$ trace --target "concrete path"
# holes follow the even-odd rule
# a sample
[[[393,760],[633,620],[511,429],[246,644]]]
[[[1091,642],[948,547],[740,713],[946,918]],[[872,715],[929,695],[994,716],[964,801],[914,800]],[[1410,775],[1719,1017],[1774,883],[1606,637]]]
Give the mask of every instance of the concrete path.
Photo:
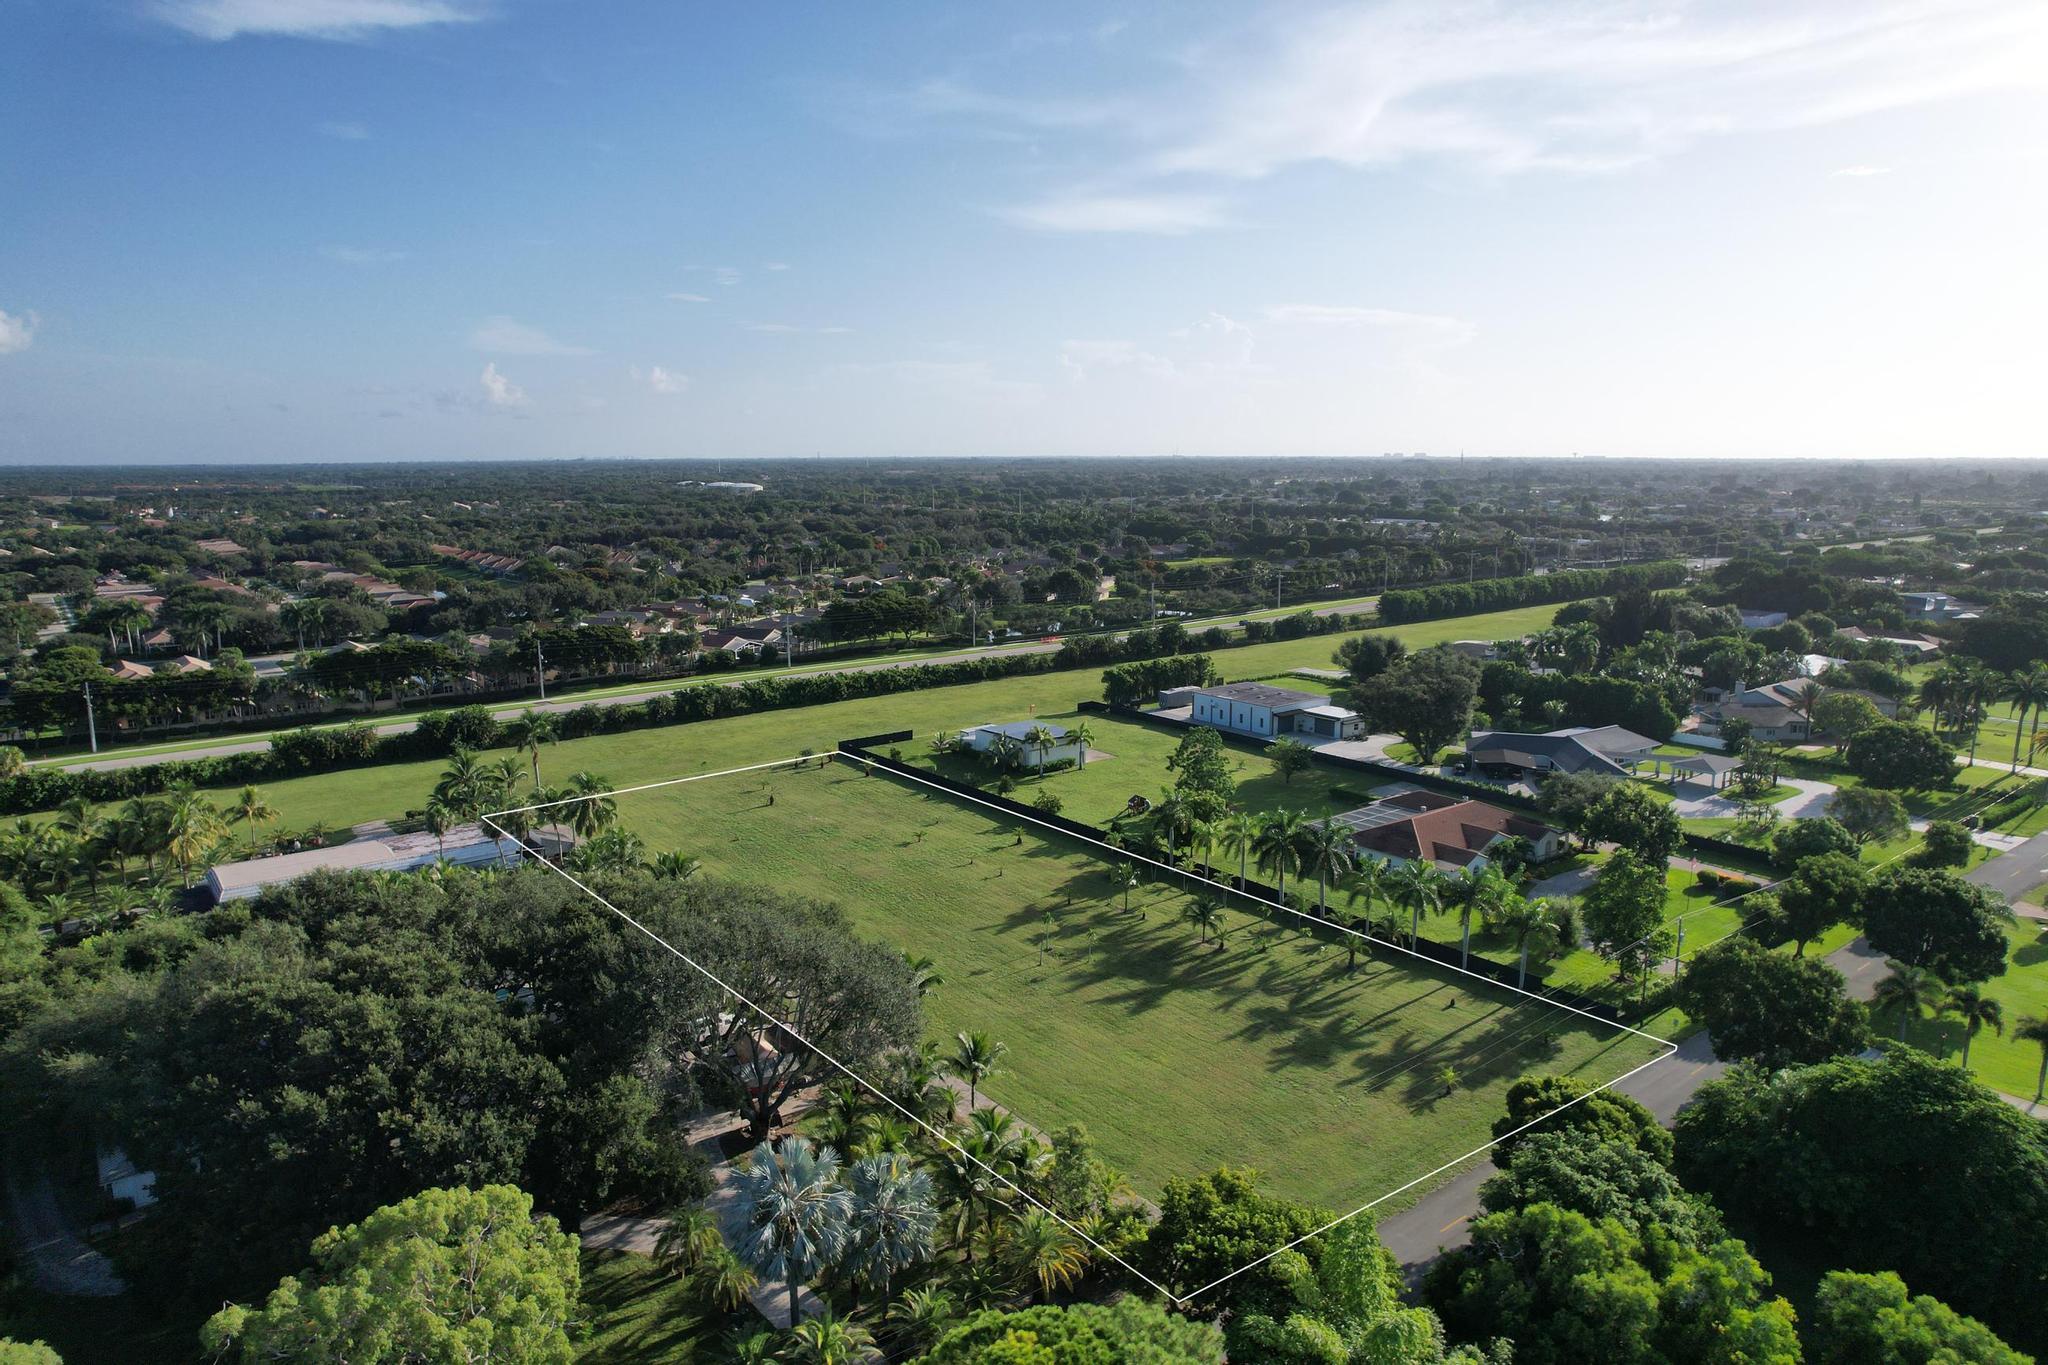
[[[1793,793],[1772,804],[1784,819],[1814,818],[1825,813],[1837,790],[1834,784],[1806,779],[1780,778],[1781,784],[1793,788]],[[1671,809],[1681,818],[1733,818],[1741,814],[1744,806],[1724,791],[1711,791],[1674,799]],[[1698,789],[1701,784],[1687,783],[1674,788],[1674,792],[1688,787]]]
[[[108,1298],[123,1294],[128,1287],[110,1260],[86,1241],[65,1213],[45,1171],[10,1170],[6,1181],[11,1233],[33,1284],[44,1292],[68,1296]]]

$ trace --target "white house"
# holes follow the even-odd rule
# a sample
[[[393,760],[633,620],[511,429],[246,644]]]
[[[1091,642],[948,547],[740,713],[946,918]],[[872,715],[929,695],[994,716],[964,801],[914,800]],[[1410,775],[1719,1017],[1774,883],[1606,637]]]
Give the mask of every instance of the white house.
[[[106,1198],[128,1200],[135,1209],[145,1208],[157,1201],[154,1194],[155,1171],[139,1171],[132,1160],[123,1149],[117,1147],[97,1152],[98,1182]]]
[[[978,754],[1007,751],[1018,766],[1037,769],[1064,759],[1080,767],[1085,758],[1085,747],[1064,727],[1046,722],[1011,722],[973,727],[959,732],[958,739],[963,746]],[[1035,743],[1034,736],[1041,728],[1051,736],[1051,743]]]
[[[333,846],[215,865],[207,875],[206,888],[215,904],[256,896],[266,889],[319,870],[410,871],[438,862],[461,866],[516,863],[525,851],[515,839],[491,836],[479,824],[455,826],[441,839],[426,833],[393,836],[386,839],[363,839]]]
[[[1233,734],[1269,739],[1290,736],[1317,739],[1360,739],[1366,735],[1364,720],[1349,709],[1335,705],[1327,696],[1254,682],[1241,682],[1194,690],[1189,696],[1190,722]]]

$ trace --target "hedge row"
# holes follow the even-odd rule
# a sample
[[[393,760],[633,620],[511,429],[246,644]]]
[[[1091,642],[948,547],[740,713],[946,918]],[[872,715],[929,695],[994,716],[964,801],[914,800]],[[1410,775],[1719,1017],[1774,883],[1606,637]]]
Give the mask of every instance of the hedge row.
[[[0,814],[14,815],[49,809],[77,796],[100,803],[156,794],[184,784],[206,787],[276,780],[341,769],[442,757],[459,747],[488,749],[502,741],[505,727],[482,705],[426,714],[410,733],[379,737],[364,722],[278,734],[268,751],[113,769],[31,768],[0,784]],[[591,703],[558,714],[559,737],[569,739],[1052,671],[1051,655],[1012,654],[962,662],[754,679],[734,685],[696,684],[635,704],[606,705]]]
[[[0,817],[49,810],[77,796],[99,803],[157,794],[182,785],[213,787],[271,781],[343,769],[445,757],[457,748],[490,748],[502,741],[504,728],[483,704],[423,714],[413,732],[379,737],[366,722],[292,730],[274,736],[269,751],[92,770],[34,767],[0,783]],[[569,739],[1062,670],[1070,662],[1065,650],[1057,654],[1017,653],[947,664],[915,664],[842,672],[768,676],[732,684],[696,683],[633,705],[586,704],[557,714],[560,738]],[[1191,638],[1176,629],[1148,633],[1152,644]],[[1258,641],[1245,635],[1225,636],[1211,648],[1233,648]]]
[[[1522,606],[1565,602],[1595,596],[1611,595],[1629,588],[1657,589],[1677,586],[1685,582],[1689,573],[1683,563],[1672,561],[1602,570],[1568,570],[1542,575],[1492,579],[1412,589],[1391,590],[1381,595],[1377,612],[1384,623],[1400,623],[1503,610]]]

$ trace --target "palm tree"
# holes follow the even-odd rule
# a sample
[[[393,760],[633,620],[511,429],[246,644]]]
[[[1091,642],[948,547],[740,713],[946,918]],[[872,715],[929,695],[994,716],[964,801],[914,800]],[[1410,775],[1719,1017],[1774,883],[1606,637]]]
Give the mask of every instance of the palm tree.
[[[2016,726],[2012,758],[2012,771],[2016,773],[2020,762],[2022,731],[2029,714],[2033,713],[2035,726],[2038,730],[2039,712],[2048,705],[2048,666],[2036,663],[2009,675],[2004,679],[2003,698],[2014,705]]]
[[[938,1214],[930,1175],[900,1153],[880,1153],[863,1158],[853,1166],[848,1183],[853,1202],[849,1244],[844,1263],[851,1273],[886,1299],[890,1283],[899,1272],[930,1258]]]
[[[194,790],[182,787],[170,794],[166,803],[165,824],[167,850],[180,866],[184,887],[192,886],[191,865],[207,856],[220,842],[227,831],[218,811]]]
[[[1085,1270],[1088,1259],[1082,1244],[1052,1215],[1035,1207],[1026,1211],[1011,1228],[1005,1244],[1005,1259],[1019,1279],[1033,1284],[1035,1297],[1042,1299],[1074,1283]]]
[[[1141,883],[1137,870],[1133,864],[1128,862],[1119,862],[1112,867],[1109,874],[1113,891],[1120,890],[1122,894],[1124,912],[1129,913],[1131,892]]]
[[[722,1246],[698,1270],[697,1276],[702,1292],[715,1305],[729,1312],[736,1310],[750,1298],[759,1281],[757,1273],[731,1250]]]
[[[2024,1016],[2014,1030],[2013,1036],[2018,1040],[2033,1042],[2040,1047],[2042,1055],[2040,1069],[2037,1075],[2037,1086],[2035,1102],[2039,1104],[2048,1088],[2048,1018],[2037,1016]]]
[[[897,1350],[916,1354],[926,1349],[959,1315],[953,1298],[942,1289],[909,1290],[890,1305],[885,1315],[886,1328]]]
[[[531,780],[536,789],[542,784],[538,768],[538,755],[542,746],[558,742],[560,733],[558,718],[554,713],[528,710],[513,720],[506,730],[505,738],[517,752],[528,755],[531,767]]]
[[[1303,832],[1302,847],[1306,866],[1317,876],[1319,917],[1328,918],[1327,892],[1330,881],[1348,875],[1356,865],[1352,831],[1326,818],[1320,822],[1308,824]]]
[[[1067,737],[1076,747],[1076,770],[1085,769],[1088,753],[1096,737],[1091,727],[1085,720],[1069,728]]]
[[[1184,793],[1177,788],[1163,788],[1159,799],[1152,807],[1151,816],[1155,826],[1164,834],[1167,849],[1170,855],[1190,831],[1194,822],[1194,811]]]
[[[1975,1036],[1987,1024],[2002,1036],[2004,1030],[2003,1011],[1999,1001],[1983,994],[1980,988],[1973,984],[1963,984],[1951,988],[1941,1005],[1941,1013],[1955,1015],[1964,1023],[1965,1033],[1960,1063],[1965,1072],[1969,1067],[1969,1052]]]
[[[1220,833],[1220,843],[1225,852],[1236,857],[1239,863],[1239,890],[1243,889],[1247,882],[1248,861],[1257,844],[1262,826],[1257,817],[1245,811],[1233,811],[1223,821]]]
[[[1301,866],[1301,853],[1307,823],[1301,812],[1282,810],[1271,814],[1261,829],[1255,847],[1261,868],[1273,871],[1277,878],[1276,890],[1281,903],[1285,903],[1285,880],[1290,872],[1299,873]]]
[[[998,1064],[1007,1051],[1007,1044],[991,1039],[986,1033],[963,1031],[956,1034],[956,1048],[950,1063],[954,1075],[968,1083],[970,1091],[969,1110],[971,1116],[976,1106],[978,1086],[998,1070]]]
[[[1033,725],[1027,733],[1027,743],[1035,755],[1037,770],[1043,777],[1047,754],[1059,744],[1059,738],[1048,724],[1040,722]]]
[[[1497,866],[1488,861],[1482,865],[1468,866],[1464,875],[1455,882],[1454,898],[1460,912],[1461,926],[1461,969],[1469,969],[1469,947],[1474,910],[1479,911],[1483,922],[1491,924],[1510,899],[1519,899],[1512,885]]]
[[[1898,1039],[1903,1044],[1908,1024],[1938,1010],[1947,993],[1947,986],[1932,970],[1906,963],[1894,961],[1888,963],[1891,974],[1876,985],[1871,1003],[1880,1011],[1895,1011],[1899,1018]]]
[[[657,878],[668,880],[687,881],[699,873],[702,867],[701,859],[676,851],[669,851],[656,855],[652,862],[652,871]]]
[[[456,748],[451,755],[449,763],[438,779],[432,793],[460,820],[473,818],[482,812],[491,779],[475,751],[467,748]]]
[[[841,1160],[831,1148],[815,1148],[806,1138],[791,1136],[774,1145],[765,1141],[753,1150],[747,1169],[737,1177],[737,1208],[746,1230],[737,1252],[762,1278],[787,1280],[791,1322],[797,1321],[801,1286],[838,1262],[847,1244],[853,1198],[837,1184]]]
[[[1398,864],[1388,876],[1392,900],[1411,909],[1410,949],[1414,949],[1419,941],[1419,922],[1424,912],[1434,912],[1438,904],[1439,878],[1432,865],[1417,859]]]
[[[1792,689],[1791,700],[1794,711],[1805,719],[1810,735],[1814,722],[1814,714],[1818,704],[1825,694],[1823,689],[1817,681],[1808,678]]]
[[[709,1210],[697,1208],[671,1214],[655,1245],[655,1258],[681,1279],[693,1274],[726,1248],[717,1219]]]
[[[460,823],[455,814],[439,796],[429,797],[423,812],[423,825],[425,830],[436,838],[438,851],[437,860],[445,862],[445,839],[448,832]]]
[[[933,957],[921,955],[914,956],[906,952],[903,956],[911,975],[911,982],[920,1000],[924,999],[935,989],[944,984],[944,977]]]
[[[1527,899],[1517,895],[1508,898],[1496,911],[1496,924],[1513,938],[1519,957],[1518,988],[1525,989],[1529,960],[1533,951],[1547,958],[1561,943],[1557,908],[1547,899]]]
[[[795,1365],[857,1365],[866,1360],[874,1339],[866,1326],[837,1316],[828,1311],[816,1317],[796,1323],[789,1334],[788,1343],[778,1357]]]
[[[1183,914],[1186,919],[1197,926],[1201,943],[1206,945],[1211,931],[1217,929],[1221,922],[1221,910],[1213,899],[1205,896],[1195,898],[1185,907]]]
[[[258,787],[252,784],[243,786],[230,808],[232,817],[249,825],[250,831],[249,847],[251,856],[255,856],[258,834],[261,826],[276,820],[280,813],[267,802]]]
[[[609,827],[617,818],[617,802],[610,794],[610,783],[586,770],[571,774],[568,784],[569,795],[584,798],[573,802],[568,811],[571,827],[580,839],[589,839]]]

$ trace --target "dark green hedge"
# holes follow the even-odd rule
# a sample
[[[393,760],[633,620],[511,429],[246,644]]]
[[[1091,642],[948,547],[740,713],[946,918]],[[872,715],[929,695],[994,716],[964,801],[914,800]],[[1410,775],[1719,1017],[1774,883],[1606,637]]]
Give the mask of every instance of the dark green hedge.
[[[1602,570],[1569,570],[1546,574],[1388,591],[1379,598],[1378,614],[1385,623],[1401,623],[1509,609],[1522,606],[1566,602],[1589,597],[1610,595],[1631,587],[1654,589],[1675,587],[1686,581],[1689,572],[1681,562],[1661,562]]]

